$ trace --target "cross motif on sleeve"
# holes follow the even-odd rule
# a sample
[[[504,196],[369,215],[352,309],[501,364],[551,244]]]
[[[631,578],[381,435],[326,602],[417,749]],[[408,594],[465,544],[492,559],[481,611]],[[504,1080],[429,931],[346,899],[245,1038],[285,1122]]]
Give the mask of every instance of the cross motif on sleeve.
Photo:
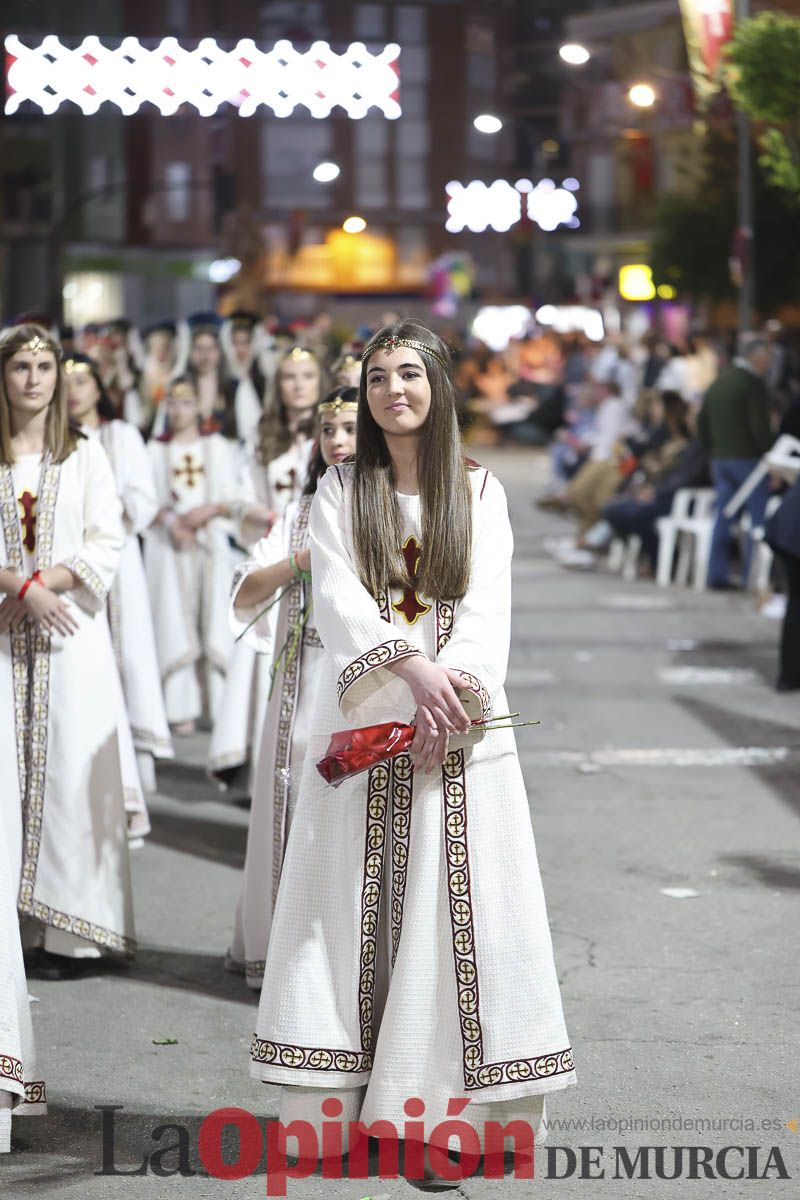
[[[403,617],[409,625],[414,625],[420,616],[427,614],[431,610],[431,605],[425,604],[416,593],[417,568],[421,554],[421,547],[414,535],[410,535],[402,547],[402,551],[411,585],[404,590],[402,601],[392,603],[392,609]]]
[[[185,476],[185,483],[187,488],[193,489],[197,484],[201,475],[204,473],[204,466],[196,461],[191,454],[187,453],[183,457],[181,461],[181,465],[173,468],[173,474],[175,478],[180,479]]]
[[[36,510],[37,498],[29,490],[25,490],[18,496],[18,501],[21,512],[22,537],[23,545],[30,553],[34,553],[36,546]]]

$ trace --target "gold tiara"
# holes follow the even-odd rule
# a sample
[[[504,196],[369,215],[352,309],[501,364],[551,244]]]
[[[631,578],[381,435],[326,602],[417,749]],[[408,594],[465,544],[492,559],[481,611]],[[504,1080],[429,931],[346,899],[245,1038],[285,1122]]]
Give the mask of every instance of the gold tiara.
[[[449,364],[440,353],[421,341],[390,335],[368,345],[364,348],[362,359],[364,363],[376,350],[386,350],[391,352],[402,346],[427,354],[434,358],[447,370]]]
[[[37,334],[27,342],[17,348],[14,353],[28,351],[36,355],[43,351],[49,351],[53,353],[58,357],[61,348],[49,338],[44,338]]]
[[[340,371],[346,369],[348,369],[360,364],[361,360],[360,358],[352,354],[346,354],[337,364],[336,369]]]
[[[86,374],[91,373],[93,369],[91,364],[81,361],[77,361],[73,359],[68,359],[64,365],[64,370],[67,375],[78,374]]]
[[[292,362],[302,361],[308,359],[315,359],[313,353],[299,346],[296,346],[284,356],[283,362],[294,361]]]
[[[354,412],[358,410],[359,405],[357,401],[347,400],[338,397],[334,400],[330,401],[324,401],[317,406],[320,413],[330,413],[337,415],[343,412]]]

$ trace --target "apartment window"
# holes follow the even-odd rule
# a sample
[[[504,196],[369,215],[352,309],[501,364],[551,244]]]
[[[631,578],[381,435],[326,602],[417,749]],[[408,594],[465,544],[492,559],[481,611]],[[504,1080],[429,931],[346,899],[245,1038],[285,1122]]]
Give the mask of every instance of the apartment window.
[[[165,172],[165,202],[166,220],[173,222],[183,222],[189,218],[191,207],[191,167],[190,163],[174,161],[167,164]]]
[[[356,123],[354,140],[356,184],[355,193],[358,204],[365,207],[382,207],[388,203],[388,127],[385,119],[368,117]]]
[[[421,43],[426,40],[425,11],[421,6],[415,5],[393,5],[395,14],[395,30],[397,39],[402,43]]]
[[[385,37],[386,23],[386,11],[383,5],[375,4],[357,4],[355,15],[355,33],[359,39],[378,39]]]
[[[300,206],[304,209],[323,208],[331,201],[326,186],[313,182],[312,173],[316,164],[330,156],[330,132],[327,122],[294,117],[284,121],[278,120],[266,122],[263,126],[264,193],[269,204],[281,206]]]
[[[406,159],[398,162],[396,174],[396,183],[397,203],[399,208],[409,210],[423,209],[427,208],[429,199],[429,192],[427,180],[427,159]]]

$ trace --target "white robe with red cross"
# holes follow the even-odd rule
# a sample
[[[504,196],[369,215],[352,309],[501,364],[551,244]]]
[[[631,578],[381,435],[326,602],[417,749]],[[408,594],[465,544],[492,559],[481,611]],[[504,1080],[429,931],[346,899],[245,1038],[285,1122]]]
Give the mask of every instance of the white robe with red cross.
[[[467,685],[460,698],[473,719],[509,713],[503,687],[509,654],[512,538],[503,488],[489,472],[472,469],[473,541],[471,581],[465,597],[453,603],[429,599],[410,589],[372,598],[356,573],[351,528],[352,466],[330,468],[317,490],[309,520],[315,623],[325,648],[313,724],[274,912],[250,1067],[255,1078],[275,1084],[335,1090],[367,1087],[360,1118],[404,1124],[406,1098],[423,1098],[431,1127],[446,1118],[448,1101],[464,1096],[471,1102],[461,1118],[481,1127],[496,1103],[538,1121],[543,1094],[572,1085],[576,1076],[563,1014],[526,791],[512,729],[453,737],[445,765],[431,775],[415,771],[408,753],[332,788],[315,769],[333,732],[393,720],[413,722],[415,707],[411,690],[387,665],[418,653],[460,671]],[[411,558],[421,539],[420,499],[398,494],[405,549]]]

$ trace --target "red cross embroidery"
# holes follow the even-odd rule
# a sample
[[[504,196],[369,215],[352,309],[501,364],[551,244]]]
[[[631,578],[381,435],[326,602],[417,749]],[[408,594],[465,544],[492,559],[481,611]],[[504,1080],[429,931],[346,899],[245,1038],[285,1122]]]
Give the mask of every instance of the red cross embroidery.
[[[186,487],[191,489],[195,487],[200,477],[204,472],[204,468],[202,464],[198,464],[188,452],[183,457],[181,465],[173,468],[173,475],[179,479],[185,476]]]
[[[402,600],[392,604],[393,610],[402,615],[409,625],[415,624],[419,617],[430,611],[431,606],[422,602],[416,591],[417,573],[417,568],[421,552],[421,546],[412,534],[403,545],[402,552],[412,587],[405,588]]]
[[[283,479],[275,483],[274,489],[277,493],[285,490],[294,490],[296,478],[296,472],[294,468],[291,468]]]
[[[18,501],[21,511],[21,522],[23,533],[23,545],[31,554],[36,550],[36,511],[37,498],[28,489],[19,494]]]

